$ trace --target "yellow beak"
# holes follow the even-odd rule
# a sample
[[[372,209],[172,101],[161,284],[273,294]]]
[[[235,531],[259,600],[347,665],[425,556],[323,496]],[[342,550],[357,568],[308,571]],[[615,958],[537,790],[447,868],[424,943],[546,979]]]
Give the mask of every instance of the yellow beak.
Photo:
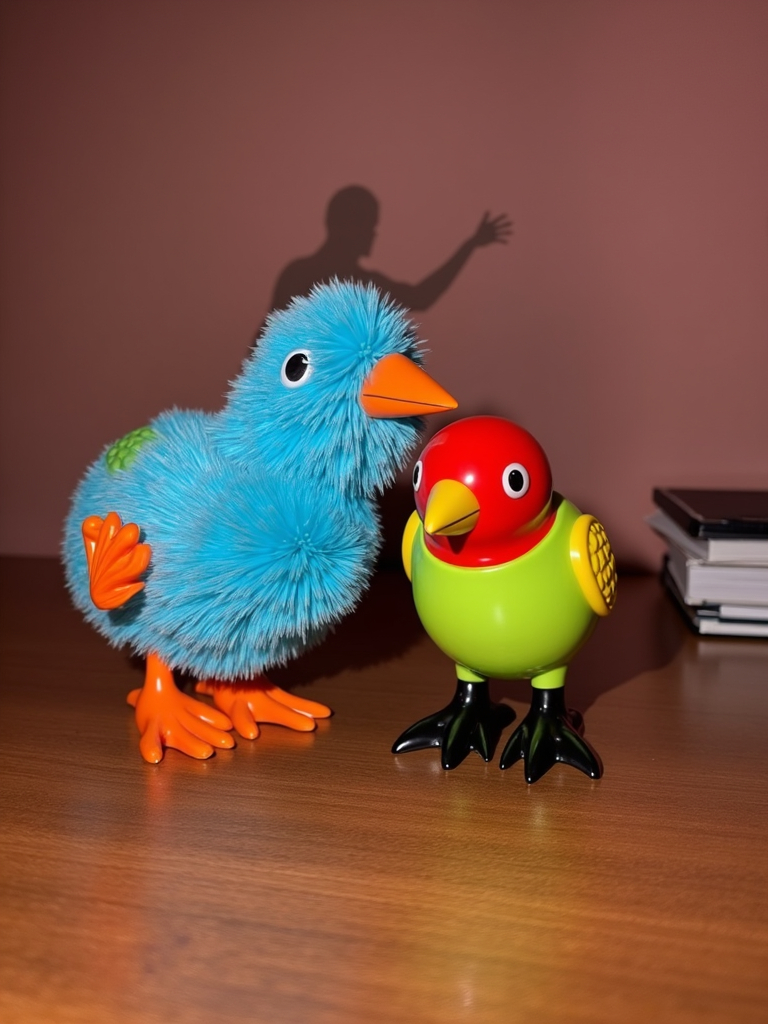
[[[365,381],[360,396],[360,402],[365,412],[372,418],[398,418],[442,412],[455,409],[459,403],[412,360],[401,354],[390,354],[378,361]]]
[[[429,535],[456,536],[470,532],[477,523],[480,512],[480,506],[473,492],[461,482],[449,479],[444,479],[435,484],[428,497],[424,518],[424,529]]]

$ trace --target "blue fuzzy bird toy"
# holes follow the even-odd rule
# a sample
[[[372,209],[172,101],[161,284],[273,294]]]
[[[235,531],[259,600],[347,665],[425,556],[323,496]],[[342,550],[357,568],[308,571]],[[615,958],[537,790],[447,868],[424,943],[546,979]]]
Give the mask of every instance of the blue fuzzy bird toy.
[[[281,690],[266,679],[265,671],[303,653],[355,606],[369,580],[381,540],[374,495],[392,481],[418,439],[423,415],[456,408],[456,402],[421,369],[421,346],[406,315],[373,287],[333,281],[271,316],[258,347],[248,358],[219,413],[171,410],[107,448],[90,468],[76,490],[66,522],[63,550],[67,584],[75,604],[108,640],[146,658],[146,683],[129,695],[141,736],[140,750],[147,762],[159,762],[168,746],[200,759],[234,745],[230,730],[255,739],[261,721],[309,732],[330,709]],[[196,691],[212,697],[214,707],[176,688],[174,670],[197,676]]]

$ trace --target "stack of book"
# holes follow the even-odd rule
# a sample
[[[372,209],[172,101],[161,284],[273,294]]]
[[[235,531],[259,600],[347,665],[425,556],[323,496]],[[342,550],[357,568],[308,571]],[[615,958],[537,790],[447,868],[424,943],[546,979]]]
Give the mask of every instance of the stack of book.
[[[645,520],[668,543],[663,572],[664,582],[691,625],[698,633],[750,637],[768,637],[768,491],[735,491],[656,488],[652,497],[658,509]]]

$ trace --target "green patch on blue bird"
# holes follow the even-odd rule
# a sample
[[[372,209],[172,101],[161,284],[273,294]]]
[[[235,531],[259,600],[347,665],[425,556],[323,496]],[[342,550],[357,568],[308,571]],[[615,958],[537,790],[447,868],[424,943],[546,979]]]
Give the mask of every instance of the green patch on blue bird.
[[[149,426],[144,426],[128,433],[109,448],[105,457],[108,470],[113,473],[129,468],[144,445],[157,437],[157,433]]]

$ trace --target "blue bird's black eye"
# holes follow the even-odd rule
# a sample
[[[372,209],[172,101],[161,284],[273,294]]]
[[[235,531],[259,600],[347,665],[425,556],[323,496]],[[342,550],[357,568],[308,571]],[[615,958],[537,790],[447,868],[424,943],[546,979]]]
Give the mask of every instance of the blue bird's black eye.
[[[296,350],[286,357],[281,370],[281,381],[287,387],[292,388],[297,387],[306,382],[311,375],[312,365],[309,352],[305,350]]]
[[[512,463],[503,469],[502,478],[502,483],[505,493],[510,497],[515,499],[520,498],[528,491],[530,484],[529,474],[523,465],[518,463]]]

